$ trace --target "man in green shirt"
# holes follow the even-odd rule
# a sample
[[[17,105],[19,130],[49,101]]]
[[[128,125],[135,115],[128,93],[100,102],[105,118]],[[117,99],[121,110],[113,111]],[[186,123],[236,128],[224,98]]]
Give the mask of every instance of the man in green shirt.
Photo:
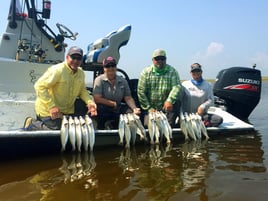
[[[178,72],[175,68],[167,64],[166,63],[166,52],[160,49],[156,49],[153,53],[152,60],[153,64],[145,68],[141,73],[138,84],[138,91],[137,91],[140,104],[142,109],[148,112],[148,111],[163,110],[166,114],[168,119],[171,126],[174,127],[175,123],[175,120],[179,113],[180,108],[180,104],[179,97],[180,97],[181,85]]]

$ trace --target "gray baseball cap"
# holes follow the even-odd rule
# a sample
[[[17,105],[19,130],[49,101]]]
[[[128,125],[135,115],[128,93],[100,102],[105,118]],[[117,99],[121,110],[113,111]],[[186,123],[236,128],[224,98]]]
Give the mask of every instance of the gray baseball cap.
[[[70,55],[78,54],[79,55],[83,56],[83,50],[80,48],[76,46],[74,46],[70,48],[67,54]]]

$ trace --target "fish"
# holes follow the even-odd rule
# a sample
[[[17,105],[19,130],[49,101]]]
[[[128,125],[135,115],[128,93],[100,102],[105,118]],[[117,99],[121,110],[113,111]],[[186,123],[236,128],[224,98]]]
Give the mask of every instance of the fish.
[[[143,135],[142,131],[138,128],[137,129],[137,133],[140,137],[140,140],[144,140],[146,143],[147,139],[146,137],[146,139],[140,136],[144,136]],[[145,131],[146,131],[146,130],[145,129]]]
[[[61,142],[62,148],[61,150],[62,152],[65,151],[67,142],[68,142],[69,129],[67,117],[64,114],[63,118],[60,132],[61,138]]]
[[[194,116],[195,120],[198,130],[199,139],[203,138],[202,137],[201,123],[198,118],[199,115],[196,113],[191,114]]]
[[[75,128],[76,144],[78,152],[81,152],[82,138],[82,134],[80,121],[76,115],[74,118]]]
[[[128,119],[126,115],[122,116],[124,117],[125,124],[124,128],[125,140],[126,142],[125,147],[128,148],[130,147],[131,135],[131,131],[130,131]]]
[[[124,119],[123,114],[120,114],[119,119],[118,131],[119,137],[120,141],[119,139],[119,144],[122,145],[123,145],[124,141],[124,131],[125,123]]]
[[[72,151],[75,151],[76,149],[76,136],[75,127],[74,120],[71,115],[69,118],[69,139],[72,146]]]
[[[134,114],[132,115],[134,115],[135,123],[137,126],[137,134],[139,134],[142,141],[144,139],[146,142],[147,140],[147,138],[146,131],[143,125],[142,124],[142,123],[138,115]]]
[[[155,117],[155,122],[156,126],[155,139],[156,137],[155,143],[159,143],[159,137],[161,142],[164,134],[165,127],[164,122],[161,115],[159,111],[157,111],[154,113]]]
[[[135,123],[135,119],[132,113],[128,113],[127,115],[126,113],[129,122],[129,126],[131,135],[131,140],[133,145],[135,145],[136,140],[137,128],[136,124]]]
[[[89,144],[90,150],[92,153],[93,149],[95,142],[95,131],[92,120],[88,115],[85,115],[85,121],[88,129],[89,139]]]
[[[155,144],[159,144],[159,140],[160,136],[162,139],[162,135],[161,130],[162,132],[161,128],[162,130],[161,124],[160,127],[158,126],[157,119],[158,119],[157,115],[157,111],[153,113],[154,119],[154,124],[155,128],[154,131],[155,129],[154,137],[155,141],[154,142]]]
[[[156,124],[156,121],[155,123],[155,135],[154,133],[155,137],[155,142],[153,143],[158,144],[159,144],[159,139],[161,135],[160,132],[159,128]]]
[[[166,143],[169,144],[171,143],[170,137],[170,133],[168,128],[166,125],[164,128],[164,135],[166,139]]]
[[[169,137],[171,140],[173,136],[172,135],[172,128],[168,121],[167,117],[161,110],[160,113],[164,121],[164,124],[167,128],[169,133]]]
[[[171,131],[172,132],[171,126],[169,131],[169,126],[170,126],[168,122],[165,114],[161,111],[156,111],[155,114],[155,118],[157,127],[159,131],[160,142],[161,141],[162,141],[164,135],[166,138],[168,143],[170,142],[170,138],[171,134],[169,132]]]
[[[154,144],[154,141],[156,126],[154,115],[154,112],[149,112],[148,117],[148,128],[150,139],[150,143],[153,144]]]
[[[163,128],[163,135],[164,135],[166,139],[166,143],[169,144],[171,143],[171,140],[170,140],[172,137],[172,129],[167,119],[165,114],[162,112],[160,112],[162,120],[163,124],[162,122]]]
[[[92,136],[92,140],[90,140],[90,144],[89,142],[91,153],[93,150],[93,149],[95,142],[95,131],[94,126],[92,121],[91,128],[92,134],[91,132]]]
[[[81,124],[82,137],[82,141],[83,147],[86,152],[88,151],[89,139],[89,135],[87,126],[85,122],[85,119],[81,116],[79,116],[80,126]]]
[[[186,121],[187,127],[186,125],[188,136],[189,134],[190,138],[194,140],[195,141],[196,141],[196,137],[193,129],[192,126],[191,120],[188,114],[188,113],[185,112],[184,114]]]
[[[206,137],[204,138],[209,139],[208,133],[207,132],[207,128],[205,126],[203,120],[202,122],[202,117],[201,116],[197,114],[198,115],[196,115],[199,122],[200,127],[202,134]]]
[[[183,114],[182,110],[180,113],[179,121],[181,130],[185,137],[186,142],[188,140],[189,140],[187,128],[187,125],[185,117]]]
[[[201,130],[200,130],[197,122],[195,116],[195,114],[191,113],[189,115],[191,120],[192,126],[193,129],[197,139],[201,139],[202,135],[201,137]]]

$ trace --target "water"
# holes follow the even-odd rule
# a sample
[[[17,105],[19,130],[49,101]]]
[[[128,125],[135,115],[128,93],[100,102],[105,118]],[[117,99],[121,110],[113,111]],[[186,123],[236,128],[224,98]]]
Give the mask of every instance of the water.
[[[248,133],[242,132],[215,136],[208,141],[185,143],[181,141],[169,146],[151,147],[143,145],[136,146],[135,149],[126,150],[121,147],[95,149],[93,155],[77,154],[58,154],[14,160],[0,160],[0,201],[33,201],[42,200],[46,201],[73,200],[79,201],[92,200],[154,200],[158,201],[167,200],[189,200],[238,201],[267,200],[268,192],[268,175],[267,171],[268,163],[268,137],[266,133],[268,129],[267,121],[268,117],[268,83],[263,83],[262,96],[260,103],[251,115],[249,121],[255,125],[256,131]]]

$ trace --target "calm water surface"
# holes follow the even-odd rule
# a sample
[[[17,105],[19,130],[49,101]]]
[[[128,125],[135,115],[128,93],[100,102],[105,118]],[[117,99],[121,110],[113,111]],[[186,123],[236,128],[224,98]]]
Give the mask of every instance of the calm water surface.
[[[96,149],[93,154],[59,154],[14,160],[6,160],[0,161],[0,201],[34,201],[43,200],[47,201],[74,200],[78,201],[95,200],[154,200],[158,201],[167,200],[185,200],[189,201],[200,200],[240,201],[267,200],[268,194],[268,137],[267,133],[268,127],[267,121],[268,117],[268,83],[264,82],[261,101],[248,120],[255,125],[256,131],[248,133],[244,132],[226,134],[214,137],[208,141],[184,143],[183,141],[174,143],[171,147],[164,146],[152,147],[145,145],[139,145],[129,150],[119,147]]]

